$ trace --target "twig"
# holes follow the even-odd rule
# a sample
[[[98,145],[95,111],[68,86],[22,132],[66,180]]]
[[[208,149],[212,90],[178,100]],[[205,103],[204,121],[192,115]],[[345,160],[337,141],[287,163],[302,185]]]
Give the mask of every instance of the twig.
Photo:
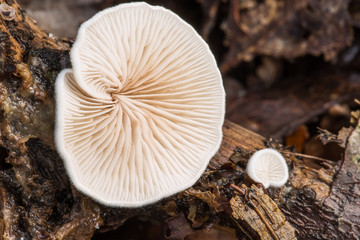
[[[281,152],[284,154],[288,154],[304,158],[311,159],[323,162],[332,163],[332,161],[330,161],[330,160],[318,157],[304,154],[299,153],[287,152]]]

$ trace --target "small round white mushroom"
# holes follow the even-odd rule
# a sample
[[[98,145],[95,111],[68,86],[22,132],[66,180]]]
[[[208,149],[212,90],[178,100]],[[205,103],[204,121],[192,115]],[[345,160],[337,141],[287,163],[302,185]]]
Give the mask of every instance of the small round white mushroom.
[[[258,151],[252,156],[248,162],[247,168],[246,170],[249,177],[256,182],[263,184],[264,188],[273,187],[280,187],[286,183],[288,179],[288,168],[285,160],[283,156],[277,151],[273,149],[263,149]]]
[[[193,185],[198,179],[221,144],[225,105],[225,96],[221,76],[209,47],[191,26],[169,10],[144,3],[130,3],[119,5],[101,12],[82,25],[71,52],[72,70],[65,70],[58,77],[56,84],[57,115],[56,122],[56,142],[58,150],[64,160],[66,168],[73,183],[80,190],[105,205],[124,207],[136,207],[151,203],[181,191]]]
[[[7,4],[0,4],[0,14],[1,18],[7,21],[10,21],[14,19],[15,17],[15,9]]]

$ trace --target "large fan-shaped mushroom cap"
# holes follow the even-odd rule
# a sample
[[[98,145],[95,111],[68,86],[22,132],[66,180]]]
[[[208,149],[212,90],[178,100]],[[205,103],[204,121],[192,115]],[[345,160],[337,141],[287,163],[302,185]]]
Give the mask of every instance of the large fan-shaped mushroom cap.
[[[214,58],[207,45],[190,25],[168,10],[143,3],[132,3],[119,5],[101,12],[85,23],[81,27],[71,53],[73,71],[66,70],[59,74],[56,85],[57,99],[56,141],[58,150],[62,156],[71,179],[78,189],[104,204],[112,206],[135,207],[148,204],[181,191],[193,185],[202,174],[211,158],[219,148],[222,137],[221,128],[224,120],[225,96],[221,76]]]

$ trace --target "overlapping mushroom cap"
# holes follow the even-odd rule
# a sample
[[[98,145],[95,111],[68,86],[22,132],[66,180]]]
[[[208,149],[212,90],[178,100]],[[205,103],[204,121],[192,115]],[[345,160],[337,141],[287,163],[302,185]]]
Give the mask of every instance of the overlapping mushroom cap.
[[[214,58],[207,45],[190,25],[168,10],[143,3],[122,4],[99,13],[81,26],[71,53],[73,70],[65,70],[59,75],[56,83],[57,103],[56,136],[57,147],[65,162],[66,168],[74,184],[78,189],[104,204],[113,206],[134,207],[148,204],[188,188],[196,182],[219,147],[222,136],[221,129],[224,117],[225,97],[221,76]]]

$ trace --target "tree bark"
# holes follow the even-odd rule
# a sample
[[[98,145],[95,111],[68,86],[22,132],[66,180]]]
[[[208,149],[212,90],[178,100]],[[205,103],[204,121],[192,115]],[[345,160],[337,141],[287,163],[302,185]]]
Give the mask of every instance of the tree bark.
[[[224,135],[221,147],[198,182],[192,187],[176,195],[149,206],[136,209],[111,208],[101,205],[80,193],[72,186],[64,169],[63,163],[56,151],[54,144],[54,119],[55,115],[54,84],[57,74],[61,69],[70,67],[69,52],[72,42],[66,39],[60,39],[39,29],[32,19],[28,17],[15,0],[0,0],[0,4],[7,4],[15,10],[15,17],[11,19],[0,18],[0,145],[0,236],[4,239],[90,239],[95,231],[107,231],[119,227],[128,219],[135,216],[167,222],[169,230],[166,236],[171,239],[181,239],[196,230],[216,228],[227,232],[242,239],[356,239],[360,234],[360,220],[359,158],[359,124],[353,129],[344,130],[338,141],[342,141],[345,150],[344,159],[340,162],[319,161],[316,168],[307,166],[307,162],[295,155],[276,142],[265,138],[228,121],[224,123],[223,131]],[[290,179],[284,188],[266,190],[252,182],[245,174],[247,160],[256,150],[268,147],[281,151],[290,167]]]

